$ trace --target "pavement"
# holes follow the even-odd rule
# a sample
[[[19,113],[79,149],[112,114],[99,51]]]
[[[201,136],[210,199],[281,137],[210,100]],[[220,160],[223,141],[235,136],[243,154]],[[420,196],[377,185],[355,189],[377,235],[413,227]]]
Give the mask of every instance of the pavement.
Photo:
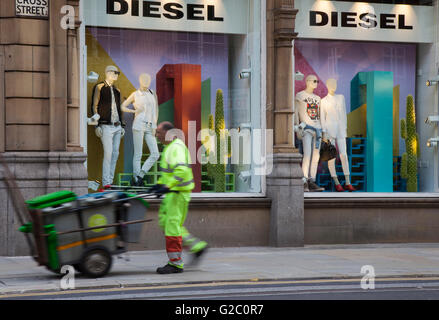
[[[186,267],[183,274],[161,275],[155,273],[156,268],[163,265],[167,262],[165,250],[129,252],[121,256],[114,256],[112,269],[107,276],[96,279],[87,278],[79,274],[75,274],[75,289],[113,288],[179,284],[186,283],[206,283],[292,279],[322,279],[361,278],[367,273],[362,273],[362,267],[366,265],[373,266],[376,278],[397,277],[439,277],[439,243],[424,243],[422,244],[381,244],[359,245],[317,245],[293,248],[255,247],[223,248],[210,248],[199,265]],[[31,257],[0,257],[0,296],[9,294],[60,290],[62,275],[58,275],[37,264]],[[185,261],[190,261],[189,255],[183,254]]]

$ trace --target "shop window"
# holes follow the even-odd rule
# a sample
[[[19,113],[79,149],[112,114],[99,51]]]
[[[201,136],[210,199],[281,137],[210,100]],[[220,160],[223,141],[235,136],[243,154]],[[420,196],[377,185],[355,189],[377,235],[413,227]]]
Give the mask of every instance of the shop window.
[[[310,86],[307,82],[308,76],[312,75],[314,82],[313,93],[321,103],[320,108],[320,122],[324,137],[328,138],[337,149],[335,159],[316,162],[305,155],[308,141],[301,135],[296,140],[305,160],[309,160],[310,176],[314,165],[315,176],[309,177],[315,180],[316,184],[327,192],[347,191],[346,183],[354,187],[350,191],[373,192],[419,192],[419,174],[417,168],[421,153],[427,151],[427,147],[420,145],[417,129],[416,114],[419,109],[416,105],[416,44],[355,41],[317,40],[297,39],[295,43],[295,70],[305,74],[304,80],[295,83],[296,111],[300,108],[304,95],[298,94]],[[307,120],[303,117],[296,124]]]
[[[204,9],[204,22],[199,24],[181,19],[181,28],[173,27],[169,19],[157,25],[160,30],[150,27],[141,27],[143,21],[140,16],[130,17],[130,10],[126,11],[122,20],[104,18],[105,12],[97,5],[87,4],[85,34],[87,50],[87,74],[93,72],[99,75],[97,82],[87,82],[87,117],[92,117],[92,95],[96,84],[104,81],[106,66],[115,66],[120,73],[114,85],[120,90],[123,103],[134,92],[139,89],[139,75],[150,74],[151,81],[149,87],[157,96],[159,107],[158,122],[169,121],[184,132],[187,146],[189,139],[195,139],[196,150],[191,155],[197,192],[229,193],[234,192],[262,192],[261,180],[255,175],[252,163],[236,162],[232,161],[232,150],[243,150],[242,144],[252,145],[252,129],[261,129],[260,78],[260,38],[253,35],[260,34],[261,24],[259,15],[251,16],[261,8],[261,1],[240,2],[228,1],[217,1],[215,7],[230,6],[248,16],[239,16],[244,22],[227,19],[226,23],[245,27],[233,28],[222,26],[220,17],[236,10],[215,11]],[[129,185],[133,182],[135,139],[133,132],[134,114],[122,112],[122,119],[125,124],[125,133],[119,148],[119,155],[112,184]],[[103,150],[101,141],[96,137],[94,126],[88,126],[87,143],[89,180],[103,182],[102,172]],[[214,152],[215,148],[206,142],[206,133],[202,134],[200,142],[196,138],[201,129],[208,130],[210,125],[211,139],[228,144],[218,164],[206,163],[197,158],[198,150]],[[160,169],[156,161],[145,175],[144,186],[156,184]],[[224,122],[225,135],[215,134],[215,125],[221,117]],[[151,155],[147,143],[143,141],[141,164]],[[240,70],[252,69],[249,77],[239,79]],[[156,15],[164,18],[165,8],[159,7]],[[211,21],[216,17],[219,28],[216,32]],[[238,133],[238,140],[226,137],[232,132]],[[123,24],[129,19],[134,19],[134,27]],[[196,124],[191,133],[188,121]],[[237,141],[241,141],[241,145],[231,146]],[[183,118],[178,118],[176,113],[183,114]],[[98,1],[105,7],[106,1]],[[159,152],[164,147],[158,144]],[[256,144],[254,148],[260,148],[260,144]],[[121,9],[115,6],[116,11]]]

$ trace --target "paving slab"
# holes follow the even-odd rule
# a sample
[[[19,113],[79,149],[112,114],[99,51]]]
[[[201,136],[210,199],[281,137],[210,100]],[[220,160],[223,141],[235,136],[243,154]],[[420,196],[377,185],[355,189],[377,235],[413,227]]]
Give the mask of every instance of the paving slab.
[[[96,279],[87,278],[79,274],[75,274],[75,289],[84,289],[126,287],[208,282],[251,281],[294,279],[362,278],[361,268],[366,265],[373,266],[376,277],[418,276],[416,277],[439,276],[439,244],[431,243],[427,244],[385,244],[363,245],[308,246],[297,248],[251,247],[227,248],[210,248],[201,263],[195,267],[187,266],[182,274],[160,275],[155,272],[156,268],[165,264],[167,260],[165,250],[129,252],[120,256],[114,256],[112,269],[107,276]],[[0,295],[5,294],[30,292],[44,290],[61,290],[61,280],[63,275],[58,275],[37,264],[31,257],[0,257]],[[189,254],[183,254],[185,261],[190,261]]]

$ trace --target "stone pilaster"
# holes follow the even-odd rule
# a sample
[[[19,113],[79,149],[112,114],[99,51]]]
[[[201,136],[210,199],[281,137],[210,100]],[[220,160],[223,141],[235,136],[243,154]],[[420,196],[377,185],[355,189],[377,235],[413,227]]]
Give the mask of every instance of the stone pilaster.
[[[290,153],[295,152],[293,144],[293,132],[292,128],[293,116],[293,91],[292,52],[292,40],[298,35],[294,31],[294,25],[297,9],[294,9],[294,1],[288,0],[276,0],[274,4],[275,5],[272,12],[273,16],[273,33],[274,55],[274,111],[274,128],[275,132],[274,139],[274,153]]]
[[[272,200],[270,223],[270,245],[280,247],[304,246],[304,211],[302,171],[300,166],[302,157],[297,153],[279,153],[274,155],[273,160],[273,171],[267,178],[267,196]]]
[[[68,39],[67,44],[67,52],[68,56],[67,65],[68,69],[67,88],[67,124],[68,128],[67,133],[67,147],[68,151],[84,151],[80,145],[80,81],[79,77],[80,75],[79,30],[81,23],[79,16],[79,0],[70,0],[66,3],[74,9],[75,14],[74,29],[68,29],[67,35]]]
[[[292,41],[297,35],[294,30],[297,9],[294,9],[294,0],[267,0],[267,128],[274,130],[273,163],[273,171],[267,178],[267,195],[272,201],[270,221],[270,245],[282,247],[291,246],[304,246],[304,221],[303,188],[301,164],[302,157],[294,147],[293,142],[293,94]]]

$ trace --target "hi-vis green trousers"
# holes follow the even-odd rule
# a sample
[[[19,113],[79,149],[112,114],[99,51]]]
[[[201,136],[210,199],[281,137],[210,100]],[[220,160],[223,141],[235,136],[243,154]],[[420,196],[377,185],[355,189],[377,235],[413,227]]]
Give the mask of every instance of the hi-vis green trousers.
[[[173,192],[166,194],[161,204],[159,211],[159,226],[165,235],[166,243],[166,249],[169,260],[169,264],[180,268],[184,267],[182,256],[182,251],[183,247],[188,248],[190,252],[195,253],[203,249],[207,246],[206,242],[192,236],[184,226],[184,223],[187,215],[190,198],[190,191],[188,192]]]

